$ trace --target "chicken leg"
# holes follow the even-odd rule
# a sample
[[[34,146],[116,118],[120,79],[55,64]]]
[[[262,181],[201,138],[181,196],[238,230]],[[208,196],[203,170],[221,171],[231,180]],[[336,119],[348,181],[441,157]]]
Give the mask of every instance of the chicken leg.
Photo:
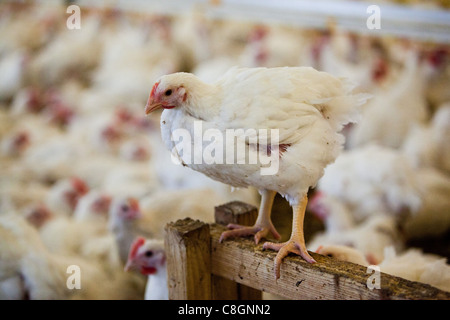
[[[234,230],[229,230],[222,233],[219,242],[221,242],[226,239],[236,237],[241,237],[250,235],[254,235],[254,240],[257,245],[261,239],[267,236],[269,232],[273,235],[275,239],[279,240],[281,237],[273,225],[271,218],[271,211],[273,204],[275,196],[277,192],[270,190],[261,190],[260,192],[262,197],[257,219],[253,226],[244,226],[236,224],[228,224],[227,227]]]
[[[275,274],[277,280],[280,276],[280,268],[283,258],[287,256],[291,252],[301,256],[309,263],[314,263],[316,262],[309,254],[306,248],[304,237],[303,226],[304,217],[308,200],[306,195],[305,195],[299,205],[293,205],[293,219],[292,230],[290,239],[286,242],[282,243],[265,242],[263,246],[264,249],[271,249],[279,252],[278,253],[275,259],[274,266]]]

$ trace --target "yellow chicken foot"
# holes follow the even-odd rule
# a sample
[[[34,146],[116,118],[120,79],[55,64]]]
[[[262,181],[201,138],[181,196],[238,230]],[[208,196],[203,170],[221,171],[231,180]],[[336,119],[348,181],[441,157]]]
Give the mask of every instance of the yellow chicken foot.
[[[278,253],[275,259],[274,264],[275,276],[278,280],[280,276],[280,268],[282,261],[290,252],[299,255],[309,263],[313,263],[317,262],[309,255],[305,245],[303,227],[303,223],[307,202],[307,196],[305,195],[299,205],[293,206],[293,221],[291,237],[287,242],[281,243],[266,242],[263,246],[264,249],[271,249],[279,252]]]

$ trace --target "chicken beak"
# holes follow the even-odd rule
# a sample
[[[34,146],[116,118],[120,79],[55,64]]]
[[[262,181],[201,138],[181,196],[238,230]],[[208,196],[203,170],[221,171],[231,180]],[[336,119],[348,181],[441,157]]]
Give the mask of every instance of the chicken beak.
[[[153,103],[153,104],[148,101],[145,108],[145,114],[147,115],[156,110],[162,108],[162,104],[160,103]]]
[[[124,266],[124,271],[127,272],[131,270],[136,268],[136,266],[132,260],[130,258],[127,262],[125,268]]]

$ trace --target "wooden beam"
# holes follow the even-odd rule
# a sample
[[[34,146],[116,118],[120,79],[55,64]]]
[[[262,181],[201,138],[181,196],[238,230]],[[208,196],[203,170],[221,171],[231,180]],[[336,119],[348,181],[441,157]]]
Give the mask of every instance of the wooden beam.
[[[167,224],[165,228],[165,248],[167,260],[167,267],[169,294],[169,299],[174,300],[211,300],[211,261],[210,256],[211,248],[209,224],[187,218]]]
[[[262,300],[262,292],[256,289],[216,275],[212,275],[213,294],[213,299],[218,300]],[[215,222],[225,226],[230,223],[233,223],[243,225],[253,225],[256,220],[258,212],[257,208],[252,205],[237,201],[236,201],[215,207]]]
[[[276,252],[262,249],[262,244],[256,245],[252,238],[242,239],[232,239],[219,243],[220,234],[227,229],[223,225],[215,224],[210,226],[211,236],[211,271],[213,275],[220,276],[257,289],[291,299],[377,299],[450,299],[450,293],[425,284],[410,281],[380,272],[380,289],[369,289],[367,284],[369,279],[374,273],[365,267],[351,263],[341,261],[314,253],[310,253],[317,262],[316,264],[309,264],[299,257],[294,255],[290,255],[284,259],[281,268],[281,277],[276,282],[274,272],[274,260]]]

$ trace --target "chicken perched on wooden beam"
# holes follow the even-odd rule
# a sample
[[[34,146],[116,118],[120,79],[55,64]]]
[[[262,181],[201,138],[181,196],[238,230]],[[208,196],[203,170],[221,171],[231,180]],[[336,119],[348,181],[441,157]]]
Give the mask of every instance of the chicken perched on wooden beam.
[[[288,200],[293,209],[293,227],[290,239],[283,243],[265,242],[264,248],[279,251],[275,260],[275,276],[279,279],[281,260],[291,252],[301,256],[310,263],[315,262],[306,250],[303,232],[303,222],[309,188],[315,186],[328,164],[334,161],[339,154],[345,139],[339,132],[346,123],[358,121],[359,108],[370,96],[366,94],[352,94],[353,85],[348,81],[308,67],[280,67],[276,68],[232,68],[214,83],[205,83],[190,73],[178,73],[162,76],[153,86],[145,110],[146,114],[162,108],[161,123],[162,138],[168,148],[179,162],[214,179],[238,188],[252,186],[257,188],[262,196],[258,217],[254,226],[229,225],[230,229],[222,234],[221,241],[232,237],[254,235],[256,243],[270,234],[281,239],[271,220],[271,208],[277,191]]]

